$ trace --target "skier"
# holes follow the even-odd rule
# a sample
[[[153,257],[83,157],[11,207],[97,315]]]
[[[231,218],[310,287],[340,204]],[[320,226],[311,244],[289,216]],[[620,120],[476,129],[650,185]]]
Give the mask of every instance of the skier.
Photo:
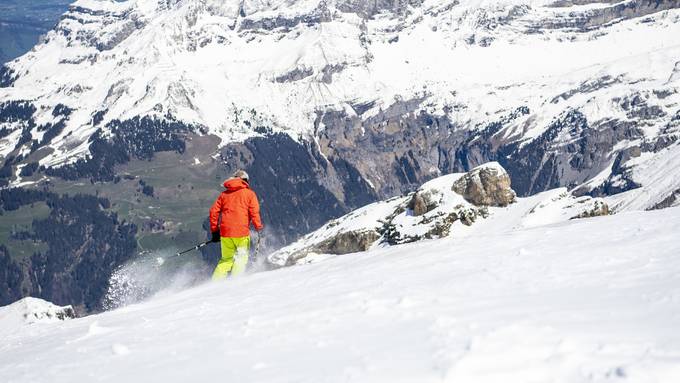
[[[214,271],[212,279],[216,280],[225,279],[230,272],[233,277],[239,274],[245,270],[248,261],[250,245],[250,225],[251,221],[258,233],[258,238],[263,227],[260,217],[258,200],[255,192],[249,188],[249,175],[244,170],[238,170],[228,179],[223,183],[226,190],[221,193],[212,206],[209,214],[212,242],[221,242],[221,257]]]

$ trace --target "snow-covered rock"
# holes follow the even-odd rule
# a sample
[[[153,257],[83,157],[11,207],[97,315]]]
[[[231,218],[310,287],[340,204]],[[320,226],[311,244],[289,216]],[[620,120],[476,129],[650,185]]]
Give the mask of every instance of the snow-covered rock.
[[[477,206],[506,206],[515,201],[516,194],[511,187],[511,180],[505,169],[496,162],[492,162],[478,167],[474,169],[456,181],[451,189],[460,194],[469,202]]]
[[[428,182],[409,195],[371,204],[332,221],[298,241],[271,254],[268,260],[275,265],[282,266],[316,259],[319,254],[343,254],[368,250],[381,243],[394,244],[413,242],[427,238],[438,238],[447,236],[454,222],[459,221],[467,225],[472,224],[478,216],[484,216],[488,213],[485,207],[477,207],[469,203],[460,195],[452,190],[452,184],[466,174],[450,174]]]
[[[44,323],[49,323],[58,321],[62,321],[75,318],[76,316],[75,312],[71,306],[58,306],[39,298],[27,297],[6,306],[0,307],[0,329],[6,330],[23,324]]]
[[[367,251],[385,246],[415,242],[423,240],[448,237],[457,231],[466,232],[478,221],[487,219],[494,220],[494,216],[508,209],[518,213],[510,225],[518,227],[530,227],[562,222],[574,219],[609,215],[609,206],[603,198],[594,198],[587,196],[575,196],[565,188],[555,189],[526,198],[516,198],[504,169],[497,163],[489,163],[478,167],[467,173],[457,173],[440,177],[426,183],[409,195],[371,204],[332,221],[296,242],[269,255],[269,263],[279,266],[313,262],[328,256]]]
[[[524,215],[518,225],[522,227],[530,227],[561,222],[574,219],[585,218],[608,215],[610,214],[609,207],[603,198],[594,198],[586,196],[576,197],[565,188],[559,188],[538,194],[527,199],[533,201],[533,205],[529,211]]]

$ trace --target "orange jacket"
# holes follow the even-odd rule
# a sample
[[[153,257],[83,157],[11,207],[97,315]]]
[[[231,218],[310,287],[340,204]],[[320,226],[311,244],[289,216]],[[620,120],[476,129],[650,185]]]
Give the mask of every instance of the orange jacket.
[[[251,221],[257,231],[264,229],[260,217],[258,200],[256,195],[249,187],[247,182],[239,178],[233,178],[225,181],[223,186],[227,189],[221,193],[212,206],[210,210],[210,224],[211,232],[216,232],[219,224],[220,237],[245,237],[250,235],[249,225]]]

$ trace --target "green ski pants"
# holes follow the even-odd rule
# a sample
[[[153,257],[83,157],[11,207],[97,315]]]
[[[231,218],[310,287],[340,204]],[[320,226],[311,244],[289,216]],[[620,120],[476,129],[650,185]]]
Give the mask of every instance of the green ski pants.
[[[212,278],[214,280],[218,280],[225,279],[230,272],[232,277],[242,273],[245,269],[248,262],[250,246],[250,236],[245,237],[237,237],[239,238],[225,237],[221,237],[221,257],[213,273]]]

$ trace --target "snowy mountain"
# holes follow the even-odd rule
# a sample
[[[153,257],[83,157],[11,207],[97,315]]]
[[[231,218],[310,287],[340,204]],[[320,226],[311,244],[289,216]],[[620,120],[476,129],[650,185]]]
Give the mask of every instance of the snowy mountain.
[[[339,185],[349,182],[337,167],[352,167],[379,197],[389,195],[431,177],[498,159],[510,172],[522,196],[558,186],[583,186],[583,193],[614,194],[640,185],[629,159],[663,151],[677,140],[678,112],[678,1],[606,1],[451,1],[365,2],[351,1],[172,1],[140,0],[123,2],[84,0],[75,2],[43,44],[3,69],[1,101],[5,112],[1,156],[26,156],[42,147],[50,148],[34,158],[41,166],[60,166],[86,156],[98,157],[92,137],[123,136],[123,142],[137,138],[138,132],[127,133],[120,123],[149,116],[180,121],[184,127],[152,128],[156,136],[189,131],[219,136],[221,146],[281,131],[297,140],[313,142],[322,156],[329,157],[336,171],[323,175],[321,183],[343,203],[350,198]],[[123,143],[131,156],[145,157],[157,150],[177,149],[161,142],[141,152],[132,141]],[[676,189],[663,191],[645,207],[652,207]],[[78,175],[96,176],[100,174],[80,168]],[[152,129],[135,123],[131,129]],[[10,104],[23,100],[29,105]]]
[[[33,48],[39,41],[41,36],[53,28],[61,15],[67,10],[70,0],[36,0],[29,2],[21,0],[5,0],[0,3],[0,64],[10,61],[24,54]]]
[[[680,314],[680,288],[676,280],[680,270],[679,207],[649,212],[626,212],[611,216],[516,227],[531,200],[522,200],[469,227],[469,232],[456,231],[450,238],[411,243],[238,278],[222,283],[211,283],[177,293],[159,295],[150,301],[62,323],[41,323],[13,327],[0,344],[0,376],[4,382],[147,381],[179,382],[221,380],[239,382],[588,382],[674,383],[680,375],[680,338],[676,329]]]
[[[0,259],[12,272],[0,277],[8,297],[37,294],[58,304],[81,303],[90,309],[99,305],[109,275],[137,252],[191,246],[205,238],[204,218],[222,183],[236,168],[246,168],[261,201],[270,247],[278,248],[361,206],[407,193],[440,176],[465,172],[494,160],[505,169],[519,198],[563,187],[575,198],[604,197],[613,213],[676,206],[679,202],[680,72],[680,1],[449,0],[370,1],[256,0],[80,0],[73,3],[40,45],[0,69],[0,194],[5,218],[0,224]],[[63,228],[74,244],[45,233],[40,222],[60,222],[61,202],[71,217]],[[60,196],[94,195],[84,216]],[[94,234],[88,224],[93,216],[107,217],[101,233]],[[73,269],[98,280],[96,288],[72,276]],[[102,238],[117,239],[115,247],[102,246]],[[64,262],[52,263],[50,254],[63,254]],[[207,259],[216,255],[214,249],[202,254]]]
[[[0,305],[31,295],[56,303],[28,298],[0,309],[0,382],[144,381],[325,382],[676,382],[680,374],[679,301],[680,141],[680,0],[376,0],[76,0],[37,47],[0,68]],[[221,191],[220,184],[237,168],[245,169],[261,202],[268,259],[274,266],[293,266],[185,289],[208,277],[219,247],[206,246],[201,254],[171,255],[205,240],[207,209]],[[61,322],[76,313],[93,315]]]

